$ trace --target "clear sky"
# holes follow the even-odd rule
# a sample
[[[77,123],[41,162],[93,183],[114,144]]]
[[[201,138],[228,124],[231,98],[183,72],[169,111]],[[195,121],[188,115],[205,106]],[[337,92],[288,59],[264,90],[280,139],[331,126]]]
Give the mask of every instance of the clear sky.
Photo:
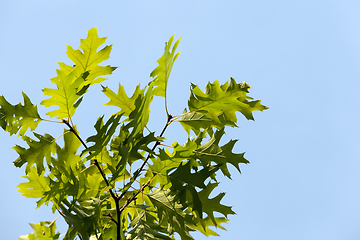
[[[181,53],[173,69],[168,90],[170,114],[179,114],[187,104],[190,83],[198,84],[203,90],[207,82],[217,79],[223,83],[233,77],[239,82],[245,80],[251,85],[250,95],[269,107],[267,111],[254,113],[256,121],[248,121],[239,114],[239,129],[228,129],[227,140],[234,138],[239,139],[234,152],[245,152],[250,164],[241,166],[242,174],[238,174],[232,169],[233,181],[222,178],[219,191],[227,193],[222,203],[232,206],[237,215],[231,216],[226,231],[219,230],[221,237],[206,237],[200,234],[195,235],[195,239],[294,240],[317,240],[360,239],[360,114],[359,110],[360,68],[360,1],[311,0],[277,1],[105,1],[0,1],[0,64],[1,80],[0,95],[4,95],[13,105],[22,100],[22,90],[38,105],[43,98],[42,87],[53,87],[49,79],[56,75],[57,62],[70,63],[65,54],[66,44],[78,48],[81,38],[85,38],[90,27],[97,27],[99,36],[108,36],[107,43],[114,46],[108,63],[119,68],[103,84],[115,90],[120,81],[130,93],[138,83],[144,85],[150,80],[149,74],[157,66],[156,61],[163,52],[164,44],[174,32],[182,40],[178,48]],[[1,155],[0,182],[1,186],[0,211],[0,225],[1,239],[14,239],[32,231],[28,223],[55,219],[46,206],[36,210],[35,199],[26,199],[17,191],[16,186],[23,181],[24,169],[16,169],[12,163],[18,156],[10,147],[21,142],[3,131],[0,135]],[[83,111],[74,119],[82,135],[86,137],[93,133],[93,126],[98,116],[111,113],[114,109],[101,105],[107,101],[99,85],[94,87],[82,103]],[[159,130],[166,118],[161,101],[159,107],[154,110],[152,130]],[[169,141],[182,141],[187,137],[181,129],[174,126],[168,133]],[[53,137],[64,130],[62,126],[41,124],[39,131],[52,133]],[[59,219],[60,231],[65,232],[64,224]],[[40,115],[45,116],[46,110],[39,106]]]

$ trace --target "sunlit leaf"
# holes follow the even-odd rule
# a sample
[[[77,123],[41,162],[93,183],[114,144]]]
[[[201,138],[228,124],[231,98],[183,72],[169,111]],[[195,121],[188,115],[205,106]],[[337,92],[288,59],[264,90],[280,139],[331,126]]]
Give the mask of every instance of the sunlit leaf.
[[[110,89],[107,87],[103,87],[103,92],[110,100],[109,102],[104,105],[111,106],[115,106],[120,108],[121,110],[116,114],[123,114],[123,116],[129,116],[132,111],[135,110],[135,101],[139,95],[143,91],[140,89],[140,85],[137,86],[131,98],[128,97],[125,91],[123,86],[119,83],[119,87],[117,95]]]
[[[42,120],[39,115],[37,110],[37,106],[32,104],[28,96],[24,93],[22,93],[24,100],[24,106],[19,103],[16,105],[12,105],[6,100],[4,96],[0,96],[0,125],[4,130],[9,132],[10,135],[15,134],[19,132],[19,135],[23,135],[30,127],[30,131],[34,131],[41,120]]]
[[[214,120],[214,119],[207,117],[204,115],[198,112],[190,112],[186,114],[186,109],[185,109],[181,118],[179,121],[188,134],[190,134],[190,130],[193,130],[195,134],[199,134],[199,133],[201,129],[206,129],[211,127],[215,127],[219,129],[224,128],[222,127],[227,126],[236,127],[237,126],[235,122],[228,120],[223,112],[218,115],[217,117],[219,121],[219,122]]]
[[[29,180],[28,182],[21,183],[17,186],[19,189],[18,191],[22,193],[22,195],[28,198],[42,198],[44,194],[44,192],[50,190],[49,183],[50,182],[48,177],[44,176],[44,171],[39,174],[38,175],[37,169],[33,165],[29,170],[28,175],[23,177]]]
[[[44,170],[44,158],[48,164],[51,162],[51,154],[55,154],[56,150],[56,145],[55,140],[52,136],[48,134],[42,135],[34,133],[35,137],[40,141],[36,141],[27,136],[22,136],[22,139],[28,144],[29,148],[24,148],[18,145],[14,146],[13,149],[20,155],[14,162],[15,167],[20,167],[26,163],[27,163],[25,171],[27,173],[29,172],[30,168],[33,164],[36,164],[37,170],[39,174]]]
[[[75,112],[77,106],[76,101],[82,96],[76,93],[79,87],[85,80],[81,77],[76,77],[77,73],[75,69],[67,75],[63,70],[57,70],[58,77],[50,79],[52,83],[56,84],[57,89],[44,88],[43,91],[45,95],[52,96],[45,100],[40,103],[46,107],[57,106],[59,107],[59,109],[51,111],[46,114],[52,117],[57,117],[58,119],[67,118],[71,118]]]
[[[228,82],[220,86],[218,81],[216,80],[212,83],[208,83],[204,92],[203,93],[197,85],[192,84],[190,99],[188,102],[190,112],[198,112],[204,115],[205,117],[210,118],[220,124],[222,122],[219,118],[223,113],[226,120],[231,121],[235,124],[237,120],[235,113],[239,111],[248,119],[254,120],[252,113],[253,111],[258,110],[262,111],[268,108],[263,105],[261,105],[259,100],[255,101],[250,100],[253,99],[247,95],[250,86],[244,82],[239,84],[231,77],[230,83]]]
[[[97,50],[101,45],[105,43],[107,37],[100,38],[98,37],[96,28],[89,29],[87,38],[80,40],[81,44],[78,50],[74,50],[71,46],[67,46],[67,51],[66,53],[70,59],[74,62],[77,69],[78,69],[78,73],[82,73],[89,72],[89,76],[86,77],[86,81],[82,83],[78,90],[80,90],[85,86],[90,86],[96,83],[100,83],[106,79],[99,76],[112,74],[116,67],[106,66],[99,66],[98,64],[108,59],[113,45],[108,45],[98,51]]]
[[[180,53],[181,52],[179,52],[175,54],[176,49],[180,43],[181,37],[176,41],[170,52],[170,49],[172,45],[172,43],[174,39],[174,35],[172,35],[169,40],[165,45],[165,47],[164,54],[157,60],[158,66],[151,72],[150,77],[154,77],[154,81],[149,82],[155,86],[154,91],[154,95],[159,96],[166,97],[166,93],[168,81],[173,65],[175,61],[178,57]]]

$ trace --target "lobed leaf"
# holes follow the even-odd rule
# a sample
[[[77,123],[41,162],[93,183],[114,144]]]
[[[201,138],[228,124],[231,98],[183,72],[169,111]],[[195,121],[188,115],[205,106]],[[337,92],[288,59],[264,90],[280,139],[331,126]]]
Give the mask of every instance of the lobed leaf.
[[[172,240],[175,238],[167,236],[169,235],[167,229],[163,227],[158,223],[156,218],[144,210],[141,210],[139,214],[132,220],[129,226],[133,228],[126,235],[126,239],[130,240],[137,239],[143,239],[156,240],[161,239],[168,240]]]
[[[166,99],[166,93],[168,80],[174,63],[178,57],[180,53],[181,52],[179,52],[175,54],[176,49],[180,43],[181,37],[176,41],[170,52],[170,49],[172,45],[172,43],[174,39],[174,35],[172,35],[169,40],[165,45],[165,47],[164,54],[157,60],[158,66],[151,72],[150,77],[155,78],[148,84],[153,84],[155,88],[154,89],[154,95],[159,96],[165,97]]]
[[[203,212],[207,214],[207,215],[212,221],[215,226],[218,226],[218,222],[216,218],[214,216],[214,212],[217,212],[222,214],[226,217],[230,214],[234,214],[236,213],[231,210],[231,207],[223,205],[220,202],[224,196],[225,194],[226,193],[221,193],[219,194],[215,197],[210,199],[209,196],[215,187],[217,187],[219,183],[209,183],[206,187],[205,189],[201,190],[198,194],[199,197],[203,207]]]
[[[111,50],[111,46],[106,46],[98,52],[96,48],[100,47],[105,42],[106,38],[98,38],[96,28],[90,28],[86,39],[81,39],[80,49],[74,50],[71,46],[67,46],[67,51],[66,53],[71,60],[76,64],[72,67],[63,63],[59,63],[61,69],[57,71],[57,76],[51,79],[52,83],[56,84],[57,88],[53,89],[47,88],[43,89],[44,94],[51,97],[40,103],[46,107],[57,106],[60,108],[49,112],[46,114],[59,119],[66,118],[71,118],[82,100],[81,96],[85,93],[90,86],[96,83],[100,83],[106,79],[99,76],[111,74],[117,68],[109,66],[99,66],[98,64],[108,59]]]
[[[34,232],[29,234],[25,236],[20,236],[19,239],[22,240],[34,240],[38,239],[45,240],[57,240],[60,238],[60,234],[59,232],[55,233],[56,227],[56,226],[55,222],[45,221],[47,222],[40,222],[40,224],[30,223],[30,225],[34,231]]]
[[[241,163],[249,163],[249,161],[244,158],[244,153],[238,154],[231,152],[237,140],[231,140],[226,144],[222,146],[219,146],[219,141],[220,143],[221,137],[225,134],[224,129],[221,129],[212,134],[211,138],[204,144],[194,151],[197,155],[197,158],[201,161],[203,166],[206,166],[213,162],[217,164],[221,164],[220,168],[225,176],[231,179],[231,175],[227,167],[228,162],[232,165],[241,173],[239,165]]]
[[[224,113],[220,113],[217,117],[220,122],[218,122],[211,118],[207,117],[204,115],[198,112],[193,112],[187,113],[187,110],[185,109],[181,118],[179,121],[188,134],[190,135],[190,130],[193,130],[196,135],[202,130],[200,129],[209,129],[207,128],[215,127],[219,129],[223,128],[225,126],[237,127],[236,123],[227,119]]]
[[[147,195],[154,206],[155,206],[157,215],[159,220],[158,221],[163,223],[163,224],[167,223],[168,227],[167,228],[170,235],[176,232],[181,236],[181,239],[193,239],[189,232],[190,231],[189,224],[194,224],[194,223],[191,217],[186,215],[183,211],[183,207],[175,202],[173,197],[168,196],[169,191],[156,191]]]
[[[100,153],[102,152],[102,151],[110,141],[113,136],[118,125],[121,117],[121,115],[112,115],[105,125],[104,126],[103,120],[103,116],[99,118],[94,126],[98,134],[88,137],[86,141],[95,143],[94,145],[88,148],[83,150],[82,155],[87,152],[91,153],[90,154],[86,159],[90,159],[96,156]]]
[[[19,189],[18,191],[22,193],[22,195],[28,198],[42,198],[45,192],[49,190],[50,190],[50,181],[48,177],[44,176],[45,171],[43,171],[39,174],[37,170],[33,165],[29,170],[27,174],[27,176],[22,176],[30,181],[22,183],[21,183],[17,186]]]
[[[24,106],[19,103],[16,105],[12,105],[6,100],[4,96],[0,96],[0,125],[4,130],[9,132],[10,135],[15,134],[19,132],[19,135],[24,135],[28,128],[33,132],[42,119],[41,118],[38,113],[36,105],[33,105],[28,96],[24,93],[22,93],[24,100]]]
[[[194,112],[202,114],[195,116],[195,120],[204,119],[201,121],[208,121],[208,118],[217,123],[210,123],[210,125],[221,129],[224,125],[236,126],[237,119],[235,114],[237,111],[242,113],[247,119],[254,120],[252,112],[257,110],[262,111],[268,108],[260,104],[260,100],[254,101],[250,100],[253,99],[247,95],[250,86],[244,82],[239,84],[231,77],[230,83],[228,82],[220,86],[218,81],[216,80],[212,83],[208,83],[204,92],[203,93],[197,85],[192,84],[190,98],[188,102],[189,112],[181,114],[184,121],[182,124],[187,132],[189,133],[190,129],[194,130],[194,132],[198,132],[201,128],[205,128],[205,126],[209,126],[209,122],[202,126],[195,123],[185,124],[185,121],[194,119]]]
[[[140,85],[137,86],[131,98],[128,97],[125,91],[123,86],[119,83],[119,87],[117,95],[110,89],[107,87],[103,87],[103,92],[110,100],[109,102],[104,105],[111,106],[115,106],[120,108],[121,110],[116,114],[122,114],[125,116],[129,116],[132,111],[135,110],[135,100],[138,98],[142,91],[140,88]]]
[[[87,39],[80,39],[80,46],[78,50],[74,50],[71,46],[67,46],[67,51],[66,53],[70,59],[74,62],[79,74],[82,73],[89,72],[89,76],[87,76],[85,81],[80,85],[79,90],[86,86],[90,86],[95,83],[99,83],[105,80],[105,79],[99,76],[112,74],[116,67],[106,66],[99,66],[98,64],[108,59],[113,45],[108,45],[103,48],[99,51],[97,50],[101,45],[105,43],[107,37],[99,38],[97,34],[97,29],[93,27],[94,28],[89,29]]]
[[[14,162],[15,167],[20,167],[26,163],[27,163],[25,173],[29,173],[30,167],[34,164],[36,164],[36,167],[39,174],[44,171],[44,164],[43,162],[45,158],[48,165],[51,161],[51,154],[55,154],[56,150],[56,145],[55,140],[52,136],[48,134],[42,135],[34,133],[35,137],[39,139],[39,141],[36,141],[25,135],[21,136],[24,141],[28,144],[29,148],[26,149],[18,145],[14,146],[13,149],[20,155]]]
[[[76,77],[77,73],[75,69],[67,75],[64,70],[57,70],[58,76],[51,79],[51,82],[57,85],[57,89],[43,88],[44,95],[52,96],[49,98],[44,100],[39,103],[45,107],[57,106],[60,108],[46,113],[51,117],[56,117],[59,119],[70,118],[74,115],[75,111],[79,104],[77,102],[81,95],[77,94],[78,87],[85,81],[82,77]]]

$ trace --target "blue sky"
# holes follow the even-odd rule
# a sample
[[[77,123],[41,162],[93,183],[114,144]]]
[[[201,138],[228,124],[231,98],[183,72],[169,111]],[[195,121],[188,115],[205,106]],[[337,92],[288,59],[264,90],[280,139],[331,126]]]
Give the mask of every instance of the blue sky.
[[[250,164],[241,166],[242,174],[238,174],[232,169],[233,180],[221,179],[219,192],[226,192],[223,204],[232,205],[237,215],[231,216],[226,231],[219,230],[221,237],[206,237],[200,234],[195,235],[195,239],[241,239],[252,240],[275,239],[311,240],[360,239],[360,160],[359,156],[360,136],[359,90],[360,86],[360,2],[354,1],[238,1],[77,1],[0,1],[0,50],[1,94],[14,104],[22,100],[22,90],[38,105],[43,98],[42,87],[53,87],[49,79],[56,75],[57,62],[70,63],[65,54],[67,44],[77,48],[80,38],[85,38],[90,27],[97,27],[99,36],[108,36],[107,44],[113,44],[112,56],[106,63],[119,67],[103,84],[115,90],[120,81],[130,93],[138,83],[144,85],[150,80],[149,73],[157,66],[156,61],[162,54],[165,43],[173,33],[182,38],[178,49],[181,53],[173,69],[168,89],[170,114],[179,114],[187,104],[190,83],[198,84],[203,90],[207,82],[217,79],[221,82],[228,81],[231,75],[239,82],[245,80],[251,85],[250,95],[271,108],[267,111],[255,113],[255,121],[248,121],[239,114],[239,129],[229,129],[226,136],[227,140],[234,138],[239,140],[235,147],[236,152],[245,152]],[[2,239],[13,239],[32,231],[28,223],[55,219],[47,207],[36,209],[35,199],[26,199],[17,191],[16,186],[23,181],[24,169],[16,169],[12,163],[18,156],[10,147],[21,142],[4,132],[0,135],[2,158],[0,172],[1,193],[0,204],[0,227]],[[114,109],[101,105],[108,100],[101,92],[101,87],[96,85],[82,104],[83,110],[74,119],[82,135],[86,137],[93,133],[93,126],[97,118],[103,114],[111,114]],[[166,119],[161,101],[153,111],[151,129],[159,131]],[[167,134],[169,141],[184,141],[187,136],[175,125]],[[53,136],[63,131],[63,127],[43,123],[37,131],[52,132]],[[59,220],[59,228],[63,232],[66,226]],[[45,116],[46,110],[39,106],[40,115]]]

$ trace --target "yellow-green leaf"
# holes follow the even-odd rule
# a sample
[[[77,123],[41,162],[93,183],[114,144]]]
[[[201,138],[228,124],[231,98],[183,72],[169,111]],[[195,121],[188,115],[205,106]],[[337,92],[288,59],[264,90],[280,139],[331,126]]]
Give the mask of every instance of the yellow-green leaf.
[[[166,97],[166,92],[168,80],[174,63],[175,61],[178,57],[180,53],[181,52],[179,52],[175,54],[176,48],[177,48],[179,43],[180,43],[181,37],[176,41],[170,52],[170,49],[172,45],[172,43],[174,39],[174,35],[172,35],[169,40],[165,45],[165,50],[163,55],[157,60],[158,66],[151,72],[150,77],[154,77],[154,80],[150,82],[153,83],[155,87],[154,90],[154,95],[159,96]]]
[[[213,83],[209,83],[206,87],[205,92],[202,92],[197,85],[192,84],[190,99],[188,102],[190,113],[194,112],[198,112],[204,115],[204,116],[212,119],[218,123],[223,122],[218,118],[223,114],[226,119],[235,123],[237,122],[236,111],[241,112],[247,119],[254,120],[252,112],[256,110],[262,111],[268,108],[260,104],[260,100],[254,101],[250,100],[253,99],[247,95],[250,86],[244,82],[239,84],[231,77],[230,83],[228,82],[220,86],[218,81],[216,79]]]
[[[18,191],[22,193],[22,195],[28,198],[42,198],[44,194],[44,192],[50,190],[49,183],[50,182],[49,178],[44,176],[44,171],[39,174],[38,175],[37,169],[33,166],[29,169],[28,176],[23,177],[29,180],[29,182],[21,183],[17,186],[19,189]]]
[[[78,73],[82,73],[89,72],[89,76],[87,76],[86,80],[82,83],[79,89],[80,91],[84,86],[91,85],[95,83],[100,83],[106,79],[99,76],[112,74],[116,67],[106,66],[99,66],[98,64],[108,59],[113,45],[107,45],[99,51],[97,50],[101,45],[105,43],[107,37],[99,38],[97,33],[97,29],[93,27],[94,28],[89,29],[87,38],[80,40],[81,44],[78,50],[74,50],[71,46],[67,46],[67,50],[66,53],[70,59],[74,62],[77,69],[78,69]]]
[[[30,131],[34,131],[41,120],[42,120],[39,115],[37,110],[37,106],[32,104],[28,96],[23,92],[24,104],[22,106],[20,102],[16,105],[12,105],[6,100],[4,96],[0,96],[0,125],[4,130],[9,132],[10,135],[15,134],[19,132],[19,135],[23,135],[30,127]]]

